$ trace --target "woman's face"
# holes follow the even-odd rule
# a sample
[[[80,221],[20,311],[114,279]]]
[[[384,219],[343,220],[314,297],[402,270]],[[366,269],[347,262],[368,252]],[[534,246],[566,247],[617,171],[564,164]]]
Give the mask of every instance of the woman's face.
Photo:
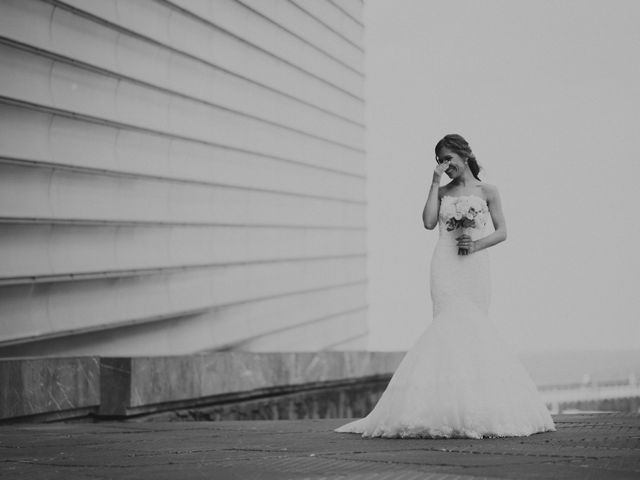
[[[467,166],[465,162],[465,158],[462,157],[453,151],[445,147],[444,147],[439,151],[437,159],[438,163],[448,162],[448,166],[445,172],[452,179],[462,174]]]

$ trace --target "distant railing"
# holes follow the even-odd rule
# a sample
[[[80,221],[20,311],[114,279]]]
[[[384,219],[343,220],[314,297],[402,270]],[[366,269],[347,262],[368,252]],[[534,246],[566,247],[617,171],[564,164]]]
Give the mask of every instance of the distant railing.
[[[562,385],[541,386],[539,390],[543,399],[553,413],[562,413],[564,408],[587,407],[598,410],[605,409],[619,410],[619,406],[616,406],[615,400],[630,399],[626,408],[636,411],[640,409],[640,384],[635,375],[631,374],[627,380],[612,380],[593,382],[589,376],[585,375],[582,382]]]

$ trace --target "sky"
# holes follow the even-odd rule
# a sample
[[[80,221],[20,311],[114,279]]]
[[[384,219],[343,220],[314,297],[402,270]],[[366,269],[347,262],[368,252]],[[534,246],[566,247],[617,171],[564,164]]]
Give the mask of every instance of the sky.
[[[369,313],[371,350],[407,350],[432,320],[429,290],[429,263],[438,233],[423,228],[421,216],[435,165],[433,146],[445,133],[460,133],[468,140],[483,170],[480,179],[499,187],[508,230],[508,241],[490,248],[492,284],[491,320],[518,352],[536,352],[640,348],[640,6],[639,0],[365,0],[366,85]]]

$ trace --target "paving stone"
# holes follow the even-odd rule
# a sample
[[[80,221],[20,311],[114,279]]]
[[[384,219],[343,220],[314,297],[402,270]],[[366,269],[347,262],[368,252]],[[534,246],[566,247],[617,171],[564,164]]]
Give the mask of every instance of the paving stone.
[[[32,424],[0,426],[0,479],[21,478],[38,479],[127,479],[146,480],[208,478],[212,479],[311,480],[379,480],[392,479],[465,480],[481,478],[554,479],[640,479],[640,414],[594,414],[590,415],[560,415],[553,417],[559,430],[525,437],[489,439],[364,439],[354,434],[338,434],[332,431],[347,420],[244,421],[164,423],[131,421],[127,422]]]

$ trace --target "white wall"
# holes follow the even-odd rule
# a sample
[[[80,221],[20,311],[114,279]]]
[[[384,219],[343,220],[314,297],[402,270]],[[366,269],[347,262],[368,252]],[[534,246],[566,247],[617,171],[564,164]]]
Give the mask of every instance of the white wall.
[[[479,178],[500,188],[509,240],[490,249],[492,281],[491,319],[520,352],[573,351],[640,349],[640,248],[640,223],[636,219],[640,163],[636,154],[640,109],[640,62],[636,61],[640,39],[640,1],[562,0],[513,1],[497,0],[367,0],[365,9],[367,52],[367,130],[368,242],[371,349],[408,349],[432,319],[429,289],[429,263],[439,232],[424,230],[421,217],[435,165],[433,146],[447,133],[458,132],[467,138],[483,169]]]
[[[61,2],[2,0],[0,12],[0,355],[69,354],[147,354],[184,353],[207,349],[290,350],[356,348],[366,346],[366,220],[364,131],[362,2],[358,0],[297,1],[271,0],[72,0]]]

